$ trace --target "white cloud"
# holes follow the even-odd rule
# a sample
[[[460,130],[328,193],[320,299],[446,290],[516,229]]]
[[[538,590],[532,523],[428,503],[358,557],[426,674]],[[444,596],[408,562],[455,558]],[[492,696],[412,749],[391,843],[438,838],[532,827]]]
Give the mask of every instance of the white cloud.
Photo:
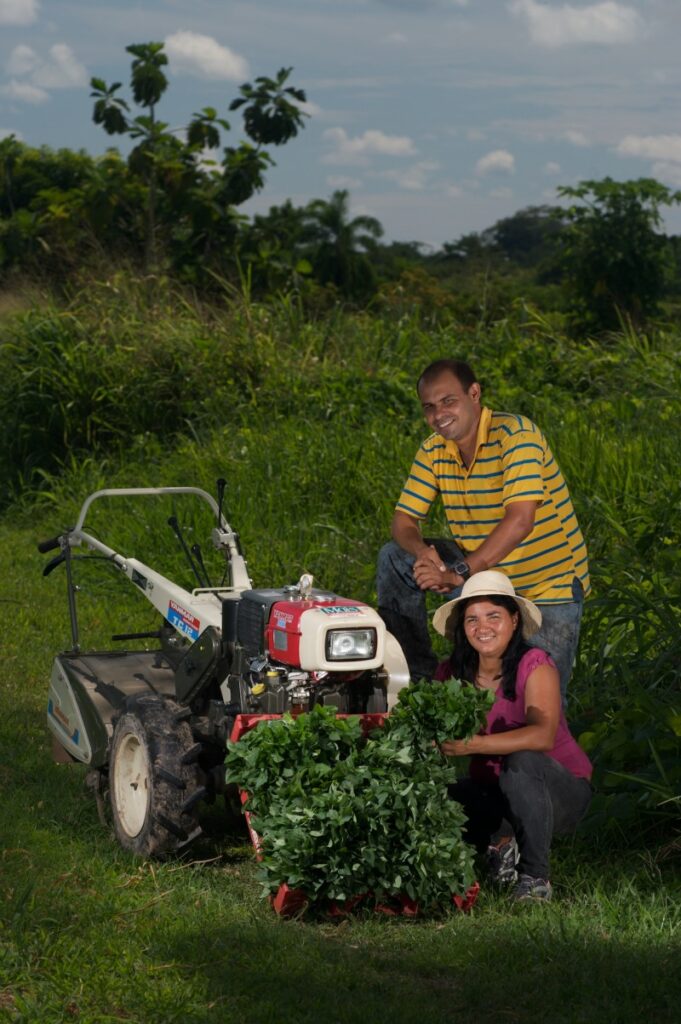
[[[586,136],[581,130],[569,129],[563,132],[561,137],[572,144],[579,147],[585,147],[589,145],[589,141]]]
[[[355,165],[367,165],[370,156],[380,155],[387,156],[406,156],[415,155],[416,151],[412,140],[406,136],[390,136],[379,130],[367,130],[362,135],[351,138],[342,127],[326,129],[322,137],[334,146],[333,150],[321,158],[324,163]]]
[[[311,117],[321,115],[323,112],[322,107],[315,103],[308,101],[302,102],[294,101],[300,109]]]
[[[511,189],[508,187],[500,187],[490,191],[489,196],[495,199],[503,199],[503,200],[511,198],[513,194]]]
[[[420,161],[404,169],[392,169],[387,171],[381,172],[380,176],[386,179],[394,181],[401,187],[407,190],[414,191],[421,191],[425,189],[428,182],[428,178],[431,172],[438,170],[441,165],[435,161]]]
[[[445,195],[452,198],[459,198],[464,194],[462,189],[459,185],[455,184],[451,184],[446,187],[445,191]]]
[[[536,0],[511,0],[508,7],[512,14],[523,19],[527,25],[532,41],[541,46],[550,48],[591,43],[606,45],[632,43],[641,33],[643,26],[642,18],[635,9],[611,0],[607,0],[581,7],[565,4],[559,7],[549,6]]]
[[[35,69],[40,62],[40,59],[33,49],[26,45],[17,45],[11,53],[6,65],[7,74],[11,76],[26,74]]]
[[[212,37],[188,31],[178,31],[165,39],[165,49],[172,67],[209,79],[223,79],[237,81],[248,76],[249,72],[247,61],[227,47],[220,44]]]
[[[643,136],[629,135],[623,138],[616,148],[619,155],[644,157],[664,162],[681,163],[681,135],[667,134],[669,135]]]
[[[34,23],[37,19],[39,7],[37,0],[0,0],[0,25],[5,25],[26,26]]]
[[[11,53],[6,66],[7,73],[12,77],[11,83],[3,87],[3,94],[30,103],[40,103],[48,99],[48,89],[80,87],[88,82],[87,69],[75,56],[71,48],[66,43],[58,43],[51,46],[47,60],[43,58],[27,45],[17,45]],[[23,81],[17,81],[18,76],[25,76]]]
[[[552,176],[557,175],[561,173],[561,165],[554,161],[550,161],[545,164],[544,169],[544,173]]]
[[[654,178],[674,187],[681,188],[681,163],[661,162],[655,162],[652,168],[652,174]]]
[[[84,65],[78,61],[70,47],[66,44],[61,43],[51,46],[49,60],[40,64],[32,74],[31,79],[34,85],[43,88],[68,88],[80,86],[87,84],[88,74]]]
[[[629,135],[624,137],[616,148],[618,155],[640,157],[654,161],[651,171],[653,177],[673,187],[681,187],[681,134],[662,134],[660,135],[643,136]]]
[[[476,174],[483,175],[492,172],[514,173],[515,167],[515,161],[514,157],[509,151],[500,149],[490,152],[478,160],[476,166]]]
[[[49,94],[43,89],[35,86],[27,82],[22,82],[12,78],[9,83],[0,87],[0,94],[7,97],[12,100],[29,103],[35,105],[43,103],[49,99]]]
[[[390,44],[400,46],[405,45],[408,41],[407,36],[401,32],[395,31],[386,36],[385,41]]]

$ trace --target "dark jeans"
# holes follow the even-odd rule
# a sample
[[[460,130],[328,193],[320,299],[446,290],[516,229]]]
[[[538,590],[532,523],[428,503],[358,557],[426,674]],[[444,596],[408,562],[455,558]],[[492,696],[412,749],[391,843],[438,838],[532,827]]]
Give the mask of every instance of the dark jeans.
[[[376,580],[379,612],[389,630],[400,643],[409,667],[412,680],[432,679],[438,659],[433,652],[429,635],[425,598],[425,592],[420,589],[413,576],[413,566],[415,559],[392,540],[379,551]],[[528,642],[549,652],[556,663],[560,677],[561,692],[564,703],[568,683],[577,650],[583,605],[583,594],[580,581],[575,579],[573,586],[574,601],[555,604],[538,604],[542,617],[542,627]],[[434,545],[444,563],[450,568],[464,556],[454,541],[442,539],[427,539],[426,543]],[[445,599],[459,596],[460,589],[455,589]]]
[[[544,753],[533,751],[521,751],[504,756],[498,785],[480,783],[470,778],[461,779],[450,787],[450,797],[462,805],[469,819],[465,838],[481,852],[486,849],[492,836],[499,831],[504,821],[510,823],[516,838],[520,855],[518,871],[536,878],[548,880],[550,847],[553,834],[572,832],[587,811],[591,798],[591,787],[588,780],[574,776],[562,765]]]

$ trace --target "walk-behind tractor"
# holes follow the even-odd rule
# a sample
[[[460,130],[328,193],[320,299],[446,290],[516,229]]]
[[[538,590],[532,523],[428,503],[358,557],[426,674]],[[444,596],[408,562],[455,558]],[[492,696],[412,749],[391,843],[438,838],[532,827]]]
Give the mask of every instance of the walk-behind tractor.
[[[103,814],[108,798],[115,835],[124,848],[140,855],[162,857],[182,849],[200,834],[199,807],[227,790],[223,765],[228,738],[238,736],[261,717],[304,712],[319,704],[334,707],[339,714],[384,714],[410,679],[401,648],[369,605],[314,588],[312,577],[304,573],[295,585],[254,590],[237,536],[222,514],[225,481],[219,480],[217,501],[204,490],[190,487],[115,489],[96,491],[85,500],[75,526],[39,546],[40,552],[60,551],[44,569],[44,576],[61,564],[65,565],[72,648],[55,657],[49,690],[48,719],[57,760],[80,762],[90,767],[87,779]],[[169,538],[182,553],[199,586],[187,590],[139,560],[115,551],[84,526],[93,503],[103,499],[166,498],[171,501],[190,495],[208,505],[213,558],[219,560],[222,578],[217,586],[211,582],[201,546],[188,541],[175,514],[168,517]],[[93,558],[124,575],[163,617],[159,629],[113,635],[113,642],[154,642],[144,649],[83,651],[80,641],[74,561]],[[105,524],[113,523],[110,506]]]

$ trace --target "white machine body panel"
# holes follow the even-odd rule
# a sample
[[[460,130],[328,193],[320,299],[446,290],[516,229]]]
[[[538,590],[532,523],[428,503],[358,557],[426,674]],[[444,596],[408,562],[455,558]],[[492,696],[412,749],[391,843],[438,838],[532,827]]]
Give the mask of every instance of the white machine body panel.
[[[49,689],[47,715],[48,727],[65,750],[79,761],[89,764],[92,759],[92,750],[78,705],[74,697],[71,684],[59,661],[54,660]]]
[[[168,621],[179,634],[194,642],[208,626],[222,629],[222,605],[217,593],[206,590],[191,592],[181,587],[134,558],[127,558],[120,568],[143,593],[154,606]]]

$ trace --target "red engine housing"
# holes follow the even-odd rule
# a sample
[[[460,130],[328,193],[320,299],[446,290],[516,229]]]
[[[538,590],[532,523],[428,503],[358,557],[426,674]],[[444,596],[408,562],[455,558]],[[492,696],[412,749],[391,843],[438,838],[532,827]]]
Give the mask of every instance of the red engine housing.
[[[328,616],[351,613],[356,610],[359,618],[362,614],[362,608],[372,612],[369,606],[363,603],[340,597],[333,596],[328,598],[318,597],[288,601],[284,600],[274,603],[270,611],[270,617],[265,629],[265,638],[270,657],[279,662],[292,667],[300,667],[301,661],[300,645],[302,633],[302,619],[305,613],[316,608]],[[358,625],[364,624],[359,620]]]

